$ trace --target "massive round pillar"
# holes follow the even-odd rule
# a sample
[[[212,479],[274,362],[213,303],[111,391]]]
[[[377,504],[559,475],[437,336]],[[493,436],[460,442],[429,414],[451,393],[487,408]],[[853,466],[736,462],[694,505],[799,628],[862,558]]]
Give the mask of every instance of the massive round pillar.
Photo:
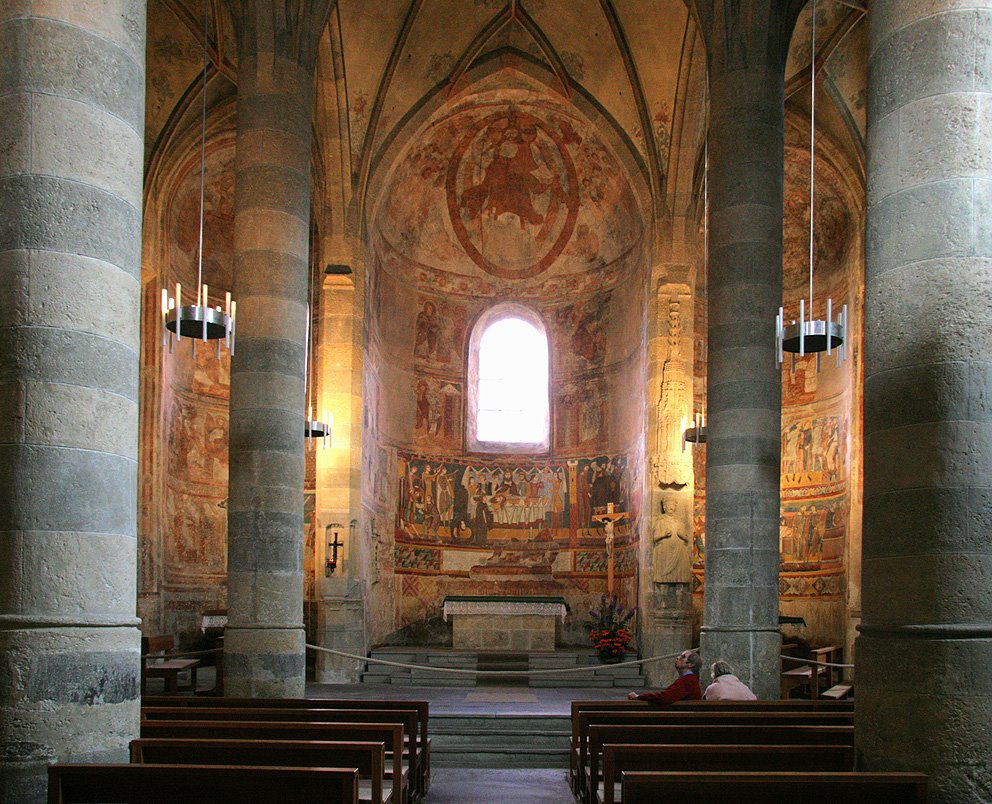
[[[778,0],[745,0],[738,4],[702,4],[700,18],[706,28],[710,70],[709,186],[711,215],[708,311],[708,416],[704,620],[700,642],[705,661],[727,659],[761,699],[779,697],[780,648],[778,598],[780,490],[781,378],[775,359],[774,318],[782,299],[782,245],[784,117],[784,60],[795,13]]]
[[[225,693],[232,696],[278,697],[303,695],[306,680],[303,617],[304,389],[308,246],[309,237],[311,120],[316,46],[327,15],[327,2],[300,3],[289,13],[275,0],[253,0],[234,5],[239,47],[235,220],[235,296],[237,303],[237,343],[231,367],[228,580],[229,619],[225,639]]]
[[[140,641],[135,612],[139,302],[144,104],[145,3],[138,0],[107,0],[101,4],[4,2],[0,7],[0,279],[3,289],[0,305],[0,801],[45,802],[47,763],[54,761],[126,760],[128,742],[138,734]]]
[[[989,400],[992,387],[992,164],[989,145],[989,99],[992,95],[992,2],[938,0],[924,4],[893,0],[874,0],[871,6],[868,123],[868,209],[865,356],[865,490],[863,552],[863,619],[857,644],[856,740],[861,763],[867,769],[918,770],[930,773],[932,801],[992,801],[988,762],[992,745],[992,547],[992,420]]]

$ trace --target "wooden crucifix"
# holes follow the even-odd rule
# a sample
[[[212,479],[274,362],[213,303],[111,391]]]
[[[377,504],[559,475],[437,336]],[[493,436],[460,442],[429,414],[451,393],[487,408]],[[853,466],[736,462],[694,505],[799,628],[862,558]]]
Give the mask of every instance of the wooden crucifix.
[[[614,590],[614,553],[615,525],[627,517],[629,513],[615,510],[613,504],[609,504],[604,511],[598,511],[592,516],[593,520],[604,523],[604,535],[607,558],[607,593],[612,594]]]

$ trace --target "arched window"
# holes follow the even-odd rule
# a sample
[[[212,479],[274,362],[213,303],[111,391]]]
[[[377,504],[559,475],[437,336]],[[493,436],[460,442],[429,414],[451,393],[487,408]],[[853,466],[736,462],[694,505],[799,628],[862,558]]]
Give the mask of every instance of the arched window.
[[[497,452],[538,452],[547,450],[550,443],[549,388],[549,346],[543,323],[531,310],[515,305],[501,305],[487,312],[475,325],[470,343],[468,440],[470,450]]]

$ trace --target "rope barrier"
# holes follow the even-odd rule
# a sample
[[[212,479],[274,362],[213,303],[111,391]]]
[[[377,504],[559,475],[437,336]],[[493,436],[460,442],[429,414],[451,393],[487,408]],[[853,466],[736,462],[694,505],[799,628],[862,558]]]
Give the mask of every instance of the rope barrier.
[[[853,664],[839,663],[823,662],[810,659],[804,659],[792,656],[782,655],[779,658],[802,664],[826,667],[847,668],[852,669],[856,666]]]
[[[522,676],[575,673],[580,672],[587,673],[592,670],[599,670],[636,665],[640,665],[665,659],[671,659],[677,656],[682,652],[648,658],[601,665],[590,665],[537,670],[473,670],[435,666],[425,666],[373,658],[308,644],[306,648],[359,661],[409,669],[469,675],[504,676]]]
[[[682,652],[616,663],[535,670],[473,670],[435,666],[428,666],[397,662],[354,654],[314,645],[306,644],[306,648],[358,661],[408,669],[423,670],[471,675],[498,675],[523,676],[585,672],[646,664],[667,659],[673,659]],[[222,647],[208,650],[180,652],[150,655],[145,658],[152,660],[161,659],[187,658],[222,653]],[[780,655],[780,659],[803,665],[809,665],[847,669],[854,669],[854,664],[823,662],[784,655]]]
[[[214,654],[223,652],[222,647],[213,649],[198,651],[190,651],[167,653],[161,653],[145,654],[143,658],[154,661],[155,660],[181,658],[187,658],[204,655]]]

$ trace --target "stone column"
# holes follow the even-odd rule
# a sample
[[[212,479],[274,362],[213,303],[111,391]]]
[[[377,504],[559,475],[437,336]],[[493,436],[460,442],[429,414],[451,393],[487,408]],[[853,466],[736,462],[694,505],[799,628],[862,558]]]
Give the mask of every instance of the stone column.
[[[303,625],[303,588],[304,382],[310,194],[311,125],[316,48],[330,8],[326,0],[288,5],[274,0],[230,2],[238,37],[238,104],[235,217],[235,296],[238,306],[237,341],[231,369],[228,578],[228,624],[225,637],[225,693],[231,696],[278,697],[305,694],[305,641]]]
[[[0,801],[46,802],[46,765],[53,761],[126,761],[129,740],[138,736],[140,640],[135,615],[139,303],[144,105],[145,3],[140,0],[108,0],[100,4],[8,0],[0,5],[0,342]]]
[[[864,769],[920,770],[929,774],[931,800],[938,802],[989,801],[992,795],[988,758],[992,751],[992,540],[992,253],[992,113],[992,2],[873,0],[870,17],[868,132],[868,231],[866,241],[865,416],[865,478],[862,619],[857,647],[856,744]]]
[[[741,0],[737,3],[701,2],[696,6],[707,39],[710,74],[710,258],[708,282],[708,416],[704,622],[700,641],[705,664],[717,659],[727,659],[761,699],[779,697],[780,641],[778,625],[781,399],[781,376],[775,361],[774,318],[782,299],[782,247],[785,54],[799,4],[780,0]]]
[[[655,267],[658,278],[655,299],[655,313],[649,345],[649,398],[647,450],[651,464],[651,479],[648,497],[650,516],[642,546],[640,642],[644,656],[674,655],[692,646],[691,542],[692,536],[692,449],[683,443],[684,428],[692,417],[693,399],[693,334],[692,295],[688,278],[690,270],[687,264],[666,263]],[[675,678],[672,660],[644,665],[649,686],[667,686]],[[674,500],[678,503],[677,514],[683,523],[678,532],[689,541],[683,543],[678,536],[670,536],[662,509],[663,499],[668,505],[670,518]],[[665,566],[666,577],[658,577],[658,566]],[[676,564],[682,564],[680,573],[668,571]]]

